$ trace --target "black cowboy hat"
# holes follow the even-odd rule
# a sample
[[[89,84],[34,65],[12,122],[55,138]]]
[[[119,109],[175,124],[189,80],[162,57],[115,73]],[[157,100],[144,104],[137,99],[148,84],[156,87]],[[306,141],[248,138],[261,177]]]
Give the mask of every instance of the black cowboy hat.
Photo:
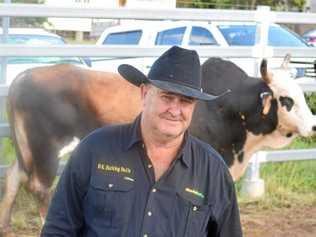
[[[153,64],[147,76],[133,66],[127,64],[123,64],[118,67],[118,73],[134,85],[139,86],[142,84],[150,83],[161,89],[197,99],[206,100],[212,100],[217,98],[218,96],[205,93],[201,87],[201,70],[199,57],[196,51],[173,46],[161,55]]]

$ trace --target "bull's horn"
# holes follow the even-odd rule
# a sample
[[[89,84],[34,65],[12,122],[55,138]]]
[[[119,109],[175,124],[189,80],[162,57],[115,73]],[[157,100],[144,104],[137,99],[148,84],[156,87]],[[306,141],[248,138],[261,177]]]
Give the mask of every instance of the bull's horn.
[[[267,84],[271,83],[272,79],[272,75],[269,71],[268,73],[267,64],[267,60],[265,59],[263,59],[261,63],[260,70],[262,78]]]
[[[119,0],[118,2],[120,7],[124,7],[126,4],[127,0]]]
[[[281,66],[282,69],[288,69],[288,66],[290,62],[291,58],[291,54],[287,53],[289,54],[286,54],[282,63]]]

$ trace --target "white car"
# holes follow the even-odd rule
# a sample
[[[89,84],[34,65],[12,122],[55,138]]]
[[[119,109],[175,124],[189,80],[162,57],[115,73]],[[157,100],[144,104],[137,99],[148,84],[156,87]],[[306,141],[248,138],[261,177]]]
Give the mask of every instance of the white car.
[[[257,24],[253,22],[199,22],[177,21],[158,21],[154,22],[136,21],[129,24],[107,28],[97,41],[97,45],[126,45],[133,46],[152,47],[166,45],[178,45],[184,47],[196,46],[207,47],[253,46],[255,45]],[[309,47],[309,45],[297,34],[277,24],[271,24],[269,27],[268,40],[268,45],[274,47]],[[99,70],[116,71],[118,65],[125,63],[129,63],[134,65],[145,73],[149,70],[154,59],[152,58],[96,58],[92,60],[92,67]],[[247,72],[250,76],[256,76],[256,71],[253,58],[234,58],[233,61]],[[309,72],[304,68],[311,65],[299,64],[291,64],[294,77],[303,77],[308,74],[315,75],[314,71]],[[282,59],[274,59],[269,62],[270,68],[279,67],[281,63]],[[312,62],[314,59],[297,59],[297,61],[307,62]],[[202,58],[201,61],[206,60]]]
[[[49,65],[57,64],[62,63],[70,63],[79,65],[86,66],[86,64],[82,58],[74,57],[37,57],[7,57],[7,71],[5,80],[5,84],[10,85],[11,83],[17,75],[25,70],[33,67]],[[10,28],[6,44],[13,44],[36,45],[55,45],[66,44],[63,38],[55,34],[46,31],[42,29],[32,28]],[[2,76],[2,65],[0,65],[0,76]],[[0,37],[2,37],[2,28],[0,32]],[[4,80],[1,81],[3,84]]]
[[[307,43],[311,45],[316,47],[316,29],[313,29],[309,31],[305,33],[304,33],[302,37],[306,40]]]

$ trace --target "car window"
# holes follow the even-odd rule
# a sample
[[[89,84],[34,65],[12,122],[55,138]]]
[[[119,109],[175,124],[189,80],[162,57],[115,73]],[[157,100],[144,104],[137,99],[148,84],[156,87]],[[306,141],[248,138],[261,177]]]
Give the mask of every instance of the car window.
[[[104,46],[106,44],[114,45],[112,44],[123,45],[137,45],[139,42],[142,35],[142,31],[140,30],[136,30],[138,31],[132,31],[113,33],[109,34],[104,40],[103,42]]]
[[[218,45],[218,44],[213,36],[209,30],[203,27],[193,26],[192,29],[190,36],[189,45]]]
[[[251,46],[255,45],[256,25],[219,25],[218,27],[220,31],[230,46]],[[279,26],[269,26],[268,43],[269,46],[278,47],[305,47],[308,45],[300,37],[293,32],[291,32]]]
[[[31,35],[23,34],[10,34],[8,37],[6,44],[13,44],[36,45],[61,45],[65,44],[65,42],[62,38],[51,36],[29,34]],[[82,61],[77,57],[37,57],[33,56],[35,57],[30,56],[32,57],[8,57],[7,59],[9,64],[52,64],[63,63],[82,64]],[[0,37],[2,36],[1,34]]]
[[[181,45],[186,28],[187,27],[177,27],[179,28],[175,28],[162,31],[158,33],[155,41],[155,45]]]
[[[228,45],[233,46],[251,46],[255,44],[256,25],[219,25],[218,28],[224,37],[228,44]]]
[[[274,26],[270,26],[269,29],[269,46],[280,47],[305,47],[307,46],[306,42],[293,32],[291,32],[286,29],[282,27]]]
[[[51,36],[37,35],[30,35],[18,34],[20,35],[14,34],[12,34],[8,36],[7,44],[19,44],[38,45],[52,45],[65,44],[64,40],[61,38]]]

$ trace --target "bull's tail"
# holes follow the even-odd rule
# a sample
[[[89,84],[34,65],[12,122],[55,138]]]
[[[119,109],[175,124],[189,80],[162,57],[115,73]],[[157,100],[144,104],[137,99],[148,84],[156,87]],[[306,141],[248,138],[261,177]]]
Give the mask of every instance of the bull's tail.
[[[21,114],[20,114],[16,111],[17,109],[16,102],[17,104],[17,97],[15,88],[18,81],[14,81],[11,85],[9,91],[6,103],[7,113],[9,123],[10,127],[10,133],[13,144],[15,149],[17,162],[20,171],[21,171],[27,175],[30,173],[30,167],[26,167],[25,162],[26,157],[23,154],[22,146],[26,146],[24,145],[27,144],[27,140],[26,133],[24,127],[24,121]],[[29,149],[26,150],[30,151]],[[17,77],[16,80],[18,79]],[[25,150],[24,153],[26,152]]]

